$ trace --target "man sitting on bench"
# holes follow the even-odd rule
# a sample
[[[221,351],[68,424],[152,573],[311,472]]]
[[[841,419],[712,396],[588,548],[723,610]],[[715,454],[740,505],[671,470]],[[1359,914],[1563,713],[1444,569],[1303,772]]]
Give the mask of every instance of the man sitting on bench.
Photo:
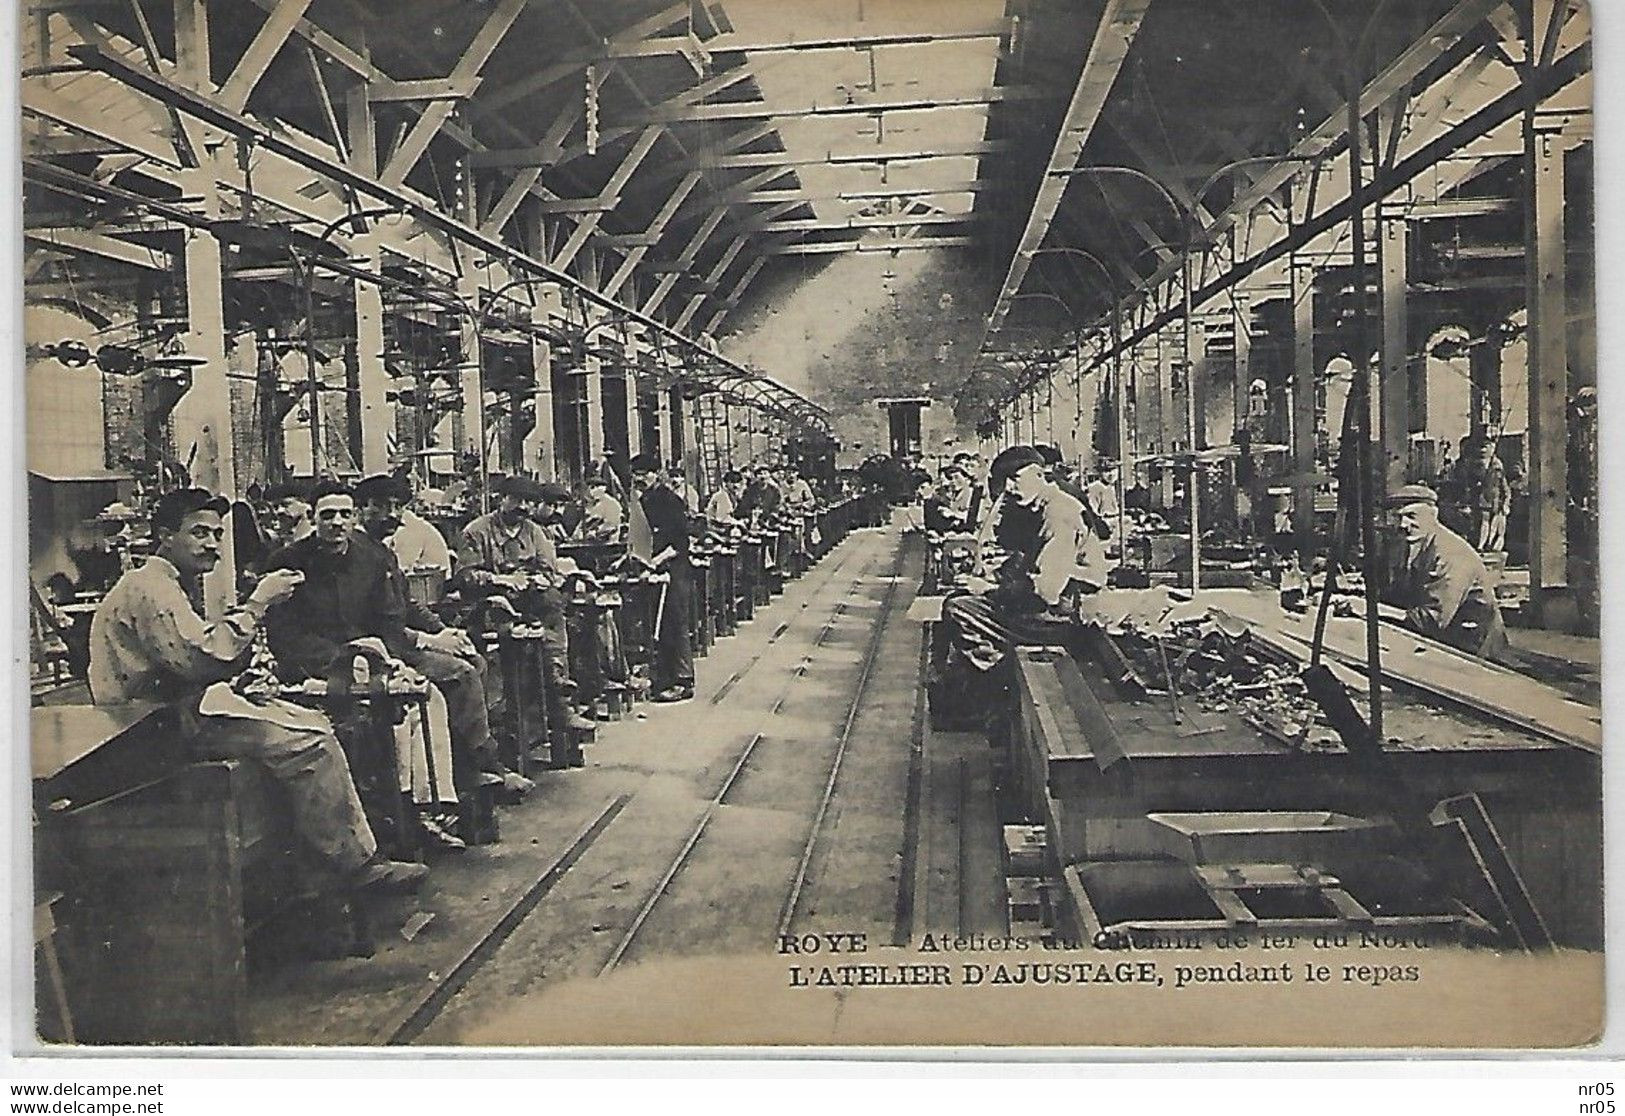
[[[159,498],[151,514],[156,550],[144,565],[123,575],[97,610],[91,626],[89,679],[93,702],[101,705],[153,700],[178,704],[183,731],[199,759],[247,759],[262,764],[288,794],[298,836],[347,887],[400,891],[415,889],[427,873],[423,866],[382,860],[358,797],[345,756],[329,722],[319,714],[241,685],[237,690],[226,682],[242,676],[239,660],[251,649],[267,611],[299,590],[304,575],[282,568],[264,576],[247,599],[211,623],[195,607],[202,578],[220,562],[227,501],[200,488],[175,490]]]
[[[1044,456],[1030,446],[1015,446],[1001,452],[990,467],[993,484],[1004,489],[1000,508],[1021,513],[1019,527],[1011,515],[998,540],[1008,554],[994,573],[994,582],[981,581],[972,591],[947,598],[942,612],[948,639],[950,669],[966,663],[976,673],[986,673],[1001,663],[1014,644],[1043,639],[1045,622],[1065,619],[1054,612],[1075,580],[1086,590],[1098,590],[1104,583],[1104,570],[1082,566],[1079,560],[1098,550],[1080,503],[1046,478]]]
[[[548,526],[540,520],[551,517],[537,507],[558,508],[557,488],[517,475],[500,480],[494,489],[499,501],[495,510],[473,519],[464,529],[458,556],[458,583],[475,598],[501,594],[508,596],[512,605],[540,625],[547,634],[542,658],[548,674],[547,694],[549,728],[556,734],[588,732],[596,726],[576,713],[569,705],[565,695],[575,689],[568,672],[568,640],[556,547]],[[509,582],[524,582],[518,589]]]
[[[534,789],[532,781],[502,767],[490,731],[481,669],[461,652],[470,651],[461,635],[448,629],[432,634],[407,628],[407,603],[392,572],[399,567],[390,551],[356,528],[357,514],[353,492],[340,482],[326,482],[312,494],[317,533],[271,556],[268,569],[284,567],[305,573],[305,581],[288,600],[270,613],[266,627],[279,669],[293,680],[324,677],[333,658],[349,642],[367,637],[379,638],[390,654],[422,672],[444,694],[449,717],[455,758],[464,769],[457,780],[466,786],[472,784],[473,769],[499,777],[515,794]]]

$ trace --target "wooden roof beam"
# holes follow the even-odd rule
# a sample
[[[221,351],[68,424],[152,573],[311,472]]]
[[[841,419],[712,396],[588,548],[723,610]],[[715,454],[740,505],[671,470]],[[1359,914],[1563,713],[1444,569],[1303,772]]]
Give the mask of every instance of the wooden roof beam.
[[[490,116],[530,95],[583,72],[596,59],[572,57],[545,67],[536,73],[497,89],[491,90],[472,104],[470,110],[476,117]],[[605,45],[633,43],[665,29],[689,15],[691,10],[689,0],[683,0],[668,6],[610,37]]]
[[[90,229],[61,227],[63,228],[29,228],[24,230],[24,239],[82,255],[93,255],[145,270],[163,272],[174,272],[176,264],[172,253],[164,250],[134,243]]]
[[[639,124],[736,119],[775,119],[791,117],[861,115],[979,109],[994,103],[1042,99],[1050,95],[1046,90],[1029,87],[996,87],[972,94],[928,99],[904,100],[878,100],[851,103],[776,105],[763,101],[747,101],[705,104],[657,109],[635,116],[625,123]]]
[[[845,240],[795,243],[766,248],[767,254],[782,255],[829,254],[845,252],[892,252],[906,250],[922,250],[947,247],[965,247],[976,243],[975,238],[967,235],[929,238],[898,238],[876,241]]]
[[[726,209],[718,208],[713,211],[695,232],[673,265],[674,269],[662,275],[655,291],[641,308],[641,313],[651,316],[657,311],[679,278],[693,263],[704,244],[716,230],[726,215]]]
[[[1021,287],[1032,258],[1045,239],[1069,182],[1062,174],[1080,166],[1084,150],[1149,7],[1151,0],[1107,0],[1045,171],[1039,183],[1038,192],[988,320],[987,337],[997,331]]]
[[[910,163],[952,158],[978,157],[1008,149],[1009,145],[1006,141],[989,140],[941,150],[914,149],[860,153],[826,153],[822,156],[790,157],[788,152],[770,152],[724,155],[712,159],[708,165],[724,168],[818,165],[882,165],[890,163]]]
[[[618,199],[621,191],[651,151],[662,130],[657,127],[648,127],[618,166],[598,195],[598,199]],[[605,210],[593,210],[583,215],[558,253],[551,262],[551,266],[560,270],[566,269],[597,229]]]
[[[765,255],[758,255],[752,261],[726,297],[718,300],[719,306],[717,310],[708,321],[702,332],[706,335],[714,335],[717,329],[729,313],[739,305],[744,293],[770,258]]]
[[[279,0],[257,32],[220,91],[220,98],[223,104],[235,111],[242,111],[255,88],[276,56],[292,35],[312,0]]]
[[[584,140],[568,146],[543,143],[535,146],[486,150],[471,156],[471,166],[482,167],[537,166],[547,168],[562,165],[589,154],[586,144]],[[687,105],[748,78],[751,74],[741,66],[685,90],[660,103],[659,107],[673,107]],[[597,146],[600,150],[622,138],[640,132],[639,126],[619,125],[601,129]]]
[[[760,190],[744,184],[706,199],[707,204],[731,206],[788,202],[845,201],[850,202],[949,195],[980,192],[990,188],[992,184],[984,180],[969,180],[930,187],[892,187],[883,189],[830,192],[807,187]],[[775,177],[790,172],[785,169],[773,172],[765,172]]]
[[[689,172],[668,197],[642,234],[643,242],[627,246],[627,251],[620,265],[602,291],[607,297],[614,298],[626,283],[652,247],[659,242],[672,219],[683,202],[699,183],[702,176],[697,172]]]
[[[980,223],[994,219],[991,214],[974,212],[961,213],[932,213],[912,215],[889,214],[869,215],[841,218],[810,218],[781,221],[754,220],[743,226],[754,231],[770,233],[784,233],[844,229],[921,227],[930,225]]]
[[[389,158],[380,177],[385,184],[400,185],[424,154],[435,136],[450,118],[456,102],[448,100],[437,100],[430,103]],[[464,82],[478,78],[482,69],[525,7],[527,0],[499,0],[448,76],[449,81]]]

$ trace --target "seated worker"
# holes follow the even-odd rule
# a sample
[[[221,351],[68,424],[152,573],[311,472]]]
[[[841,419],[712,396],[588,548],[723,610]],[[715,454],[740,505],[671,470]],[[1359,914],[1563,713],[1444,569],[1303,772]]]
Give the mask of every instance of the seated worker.
[[[1068,495],[1079,501],[1083,508],[1086,523],[1100,540],[1110,539],[1112,529],[1095,506],[1087,490],[1074,480],[1061,452],[1056,446],[1041,444],[1034,447],[1044,458],[1046,465],[1045,472],[1048,479]]]
[[[531,790],[533,782],[502,767],[490,733],[482,672],[464,635],[447,630],[432,633],[408,629],[408,602],[403,594],[398,563],[386,548],[358,529],[354,493],[344,483],[324,482],[313,494],[317,533],[274,554],[268,562],[269,569],[287,568],[304,572],[305,579],[299,590],[267,616],[267,631],[280,673],[292,680],[325,677],[330,662],[349,641],[370,637],[379,639],[391,655],[421,672],[444,696],[450,722],[454,757],[463,767],[457,782],[469,787],[478,772],[496,775],[513,794]]]
[[[705,509],[705,517],[713,526],[722,527],[730,526],[741,519],[740,504],[744,496],[745,486],[743,475],[738,470],[727,470],[722,479],[722,484],[710,498]]]
[[[654,454],[641,454],[631,461],[633,484],[652,535],[650,564],[669,575],[670,579],[659,614],[651,672],[651,691],[655,702],[670,703],[691,700],[694,695],[694,664],[689,632],[694,574],[688,558],[689,540],[687,509],[682,497],[669,487]]]
[[[1510,650],[1492,579],[1481,556],[1466,540],[1439,522],[1437,493],[1424,485],[1407,485],[1390,494],[1389,501],[1408,543],[1403,570],[1389,590],[1387,603],[1404,609],[1402,622],[1411,629],[1473,655],[1514,666],[1517,658]]]
[[[742,501],[758,523],[771,520],[778,512],[782,503],[782,494],[770,468],[765,465],[759,465]]]
[[[957,463],[950,463],[943,468],[939,485],[926,500],[924,507],[924,524],[927,531],[942,535],[967,533],[975,529],[970,517],[972,482],[970,476]]]
[[[1038,529],[1039,519],[1034,510],[1015,498],[1008,488],[1010,476],[1008,468],[1000,464],[1001,460],[1007,464],[1014,459],[1001,454],[990,468],[987,483],[989,500],[987,513],[979,525],[977,533],[978,548],[984,550],[990,546],[1009,553],[1014,553],[1029,547]],[[1047,472],[1047,463],[1039,453],[1039,457]],[[1029,449],[1038,454],[1034,447],[1019,447]]]
[[[266,521],[260,524],[270,550],[274,551],[310,536],[315,530],[309,498],[309,485],[302,481],[290,481],[269,487],[265,495],[269,511]]]
[[[430,740],[422,739],[421,722],[413,717],[397,729],[398,741],[404,735],[407,753],[401,766],[405,787],[422,813],[423,829],[430,839],[443,847],[458,848],[464,843],[455,834],[457,798],[454,774],[458,765],[451,748],[449,710],[438,685],[431,690],[429,710]],[[464,659],[483,675],[486,666],[464,631],[447,627],[435,613],[410,596],[404,574],[397,560],[388,573],[402,601],[405,627],[418,644],[418,659],[426,661],[445,654]],[[379,474],[358,482],[354,491],[359,530],[394,554],[390,545],[403,529],[402,511],[411,491],[407,482],[395,476]],[[433,662],[425,676],[446,675],[455,668]],[[430,780],[425,750],[431,751],[437,778]]]
[[[151,519],[157,549],[144,565],[123,575],[99,607],[91,625],[89,680],[92,699],[98,705],[144,700],[176,703],[180,710],[182,733],[198,758],[251,760],[264,766],[289,797],[297,835],[322,864],[346,886],[397,891],[414,889],[427,873],[423,866],[382,860],[353,783],[345,755],[330,724],[320,714],[242,685],[247,694],[220,684],[241,676],[241,661],[253,645],[267,612],[300,589],[303,575],[288,569],[276,569],[260,580],[248,598],[211,623],[192,604],[195,587],[220,561],[227,501],[198,488],[173,490],[157,499]]]
[[[496,486],[497,508],[468,522],[459,547],[457,581],[474,597],[505,595],[518,610],[528,615],[548,632],[543,660],[552,684],[547,686],[549,725],[556,731],[590,731],[596,725],[572,711],[565,697],[576,689],[568,671],[568,639],[557,552],[551,530],[538,519],[562,509],[570,498],[567,490],[517,475],[501,479]],[[517,578],[527,582],[523,587],[503,583]],[[537,511],[538,502],[548,511]]]
[[[623,519],[623,510],[620,502],[610,491],[609,481],[603,474],[587,477],[586,484],[586,499],[582,521],[576,531],[576,537],[586,542],[609,543],[619,541]]]
[[[398,475],[392,478],[402,499],[398,514],[400,524],[387,538],[387,546],[395,556],[404,572],[416,572],[432,570],[449,580],[452,571],[451,552],[445,538],[437,527],[412,509],[410,505],[413,496],[411,482],[406,476]]]
[[[569,535],[566,525],[571,510],[578,503],[569,488],[555,482],[543,482],[536,488],[537,500],[530,513],[532,519],[541,526],[555,545],[568,539]]]
[[[1044,458],[1032,446],[1014,446],[997,455],[991,473],[1004,488],[1002,500],[1032,515],[1034,524],[1030,535],[1009,538],[1009,554],[996,573],[996,583],[983,590],[948,597],[942,610],[949,647],[949,667],[963,661],[983,673],[1000,664],[1015,643],[1037,636],[1042,621],[1060,605],[1070,586],[1090,593],[1105,585],[1104,569],[1096,559],[1099,544],[1087,523],[1081,504],[1045,478]]]
[[[815,510],[816,501],[811,487],[805,478],[799,475],[793,466],[785,465],[780,472],[784,507],[793,514],[802,515],[808,514]]]

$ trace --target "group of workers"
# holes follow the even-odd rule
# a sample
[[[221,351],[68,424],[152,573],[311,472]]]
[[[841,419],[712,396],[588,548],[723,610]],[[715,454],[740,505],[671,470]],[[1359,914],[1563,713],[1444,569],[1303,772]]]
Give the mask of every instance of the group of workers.
[[[412,891],[427,874],[423,864],[382,855],[338,733],[319,699],[371,663],[422,688],[427,713],[395,727],[401,795],[415,804],[427,848],[458,849],[459,793],[478,786],[512,802],[534,788],[532,779],[505,766],[489,713],[505,684],[474,643],[487,608],[518,617],[539,635],[534,678],[521,678],[519,686],[544,695],[549,738],[592,731],[594,724],[573,701],[565,591],[573,577],[593,578],[559,553],[561,542],[618,543],[616,564],[660,585],[660,603],[648,639],[651,700],[669,704],[693,699],[695,677],[690,618],[695,593],[690,534],[761,519],[767,506],[815,512],[813,490],[790,468],[752,470],[750,485],[732,472],[704,512],[691,485],[651,454],[629,461],[627,491],[608,468],[589,475],[580,498],[561,485],[513,475],[494,480],[490,510],[466,522],[451,545],[435,525],[412,510],[412,487],[397,474],[274,488],[238,504],[198,487],[170,490],[150,505],[151,555],[117,579],[91,620],[88,681],[94,703],[161,702],[179,710],[180,728],[198,758],[257,760],[285,790],[318,891]],[[204,585],[226,555],[228,530],[240,578],[225,609],[212,618],[204,606]],[[457,596],[459,628],[415,594],[407,574],[442,570],[444,588]]]
[[[943,635],[932,671],[946,695],[977,695],[1016,644],[1056,642],[1058,627],[1081,619],[1088,598],[1107,586],[1116,563],[1106,547],[1120,529],[1117,493],[1110,470],[1096,470],[1083,486],[1052,446],[1017,445],[1001,450],[984,472],[981,458],[964,451],[942,467],[937,487],[924,498],[922,526],[941,548],[964,555],[943,580]],[[1438,493],[1425,485],[1405,485],[1387,499],[1387,521],[1401,553],[1384,595],[1384,615],[1412,630],[1483,659],[1514,665],[1492,578],[1478,549],[1440,521]],[[982,697],[965,698],[970,707],[987,707]]]

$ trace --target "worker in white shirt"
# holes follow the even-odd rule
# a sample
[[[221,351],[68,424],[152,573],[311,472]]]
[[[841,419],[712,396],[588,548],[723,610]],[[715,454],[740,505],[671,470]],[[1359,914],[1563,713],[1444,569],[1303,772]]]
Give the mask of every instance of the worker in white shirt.
[[[713,525],[730,525],[738,521],[739,504],[744,492],[744,478],[738,470],[730,470],[724,474],[722,486],[711,496],[705,510],[706,519]]]
[[[608,480],[602,473],[587,477],[584,514],[577,531],[577,537],[588,542],[614,542],[619,540],[624,515],[621,503],[610,493]]]

